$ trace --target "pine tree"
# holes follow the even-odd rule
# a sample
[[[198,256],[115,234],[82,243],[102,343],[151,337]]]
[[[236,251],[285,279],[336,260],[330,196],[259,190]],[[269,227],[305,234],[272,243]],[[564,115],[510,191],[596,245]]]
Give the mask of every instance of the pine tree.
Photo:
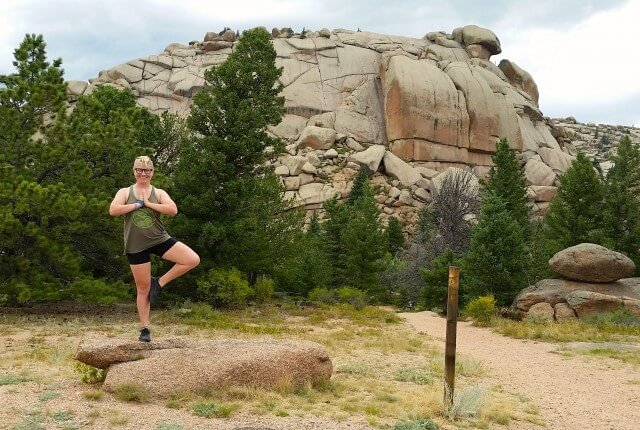
[[[51,65],[46,59],[46,43],[41,35],[27,34],[21,44],[14,52],[13,66],[17,69],[15,73],[7,75],[0,75],[0,146],[0,160],[9,163],[22,173],[30,168],[33,159],[41,149],[39,144],[32,138],[36,132],[42,131],[46,119],[51,121],[66,107],[66,87],[61,66],[61,59],[55,59]]]
[[[604,193],[603,186],[591,162],[583,153],[579,153],[569,169],[560,178],[560,184],[557,197],[551,202],[549,211],[544,218],[543,233],[552,244],[551,248],[555,252],[574,245],[585,242],[604,244],[606,235],[603,227],[603,211]]]
[[[485,195],[478,221],[474,229],[469,250],[464,259],[465,288],[463,292],[466,298],[493,294],[498,304],[502,306],[509,306],[520,290],[527,286],[528,251],[521,226],[508,209],[504,199],[492,192]]]
[[[608,172],[604,186],[604,228],[609,247],[627,255],[635,262],[637,267],[640,263],[640,202],[639,198],[640,186],[640,149],[632,144],[628,136],[624,136],[619,143],[616,156],[611,159],[613,166]]]
[[[361,289],[374,295],[379,293],[379,286],[378,275],[384,268],[384,257],[388,249],[387,238],[379,223],[379,211],[367,178],[359,187],[362,191],[359,197],[345,204],[339,203],[336,198],[325,203],[326,220],[322,225],[325,251],[332,265],[332,280],[331,284],[335,287],[347,286]]]
[[[395,217],[390,217],[388,226],[386,231],[388,246],[389,246],[388,250],[391,254],[395,256],[398,252],[406,247],[406,239],[403,230],[402,225],[399,220]]]
[[[181,211],[174,224],[181,237],[190,241],[211,264],[238,268],[248,274],[251,280],[261,273],[269,274],[288,254],[283,251],[291,242],[291,232],[301,229],[303,219],[298,211],[287,211],[289,205],[280,198],[283,190],[274,174],[265,167],[265,161],[278,155],[284,149],[281,140],[267,133],[267,126],[279,124],[284,111],[284,99],[278,95],[281,88],[277,81],[283,71],[275,66],[276,54],[266,30],[258,28],[243,33],[234,49],[225,62],[205,72],[207,87],[195,95],[188,124],[195,137],[194,143],[183,147],[175,170],[173,194],[180,203]]]
[[[353,182],[348,202],[351,204],[363,196],[365,184],[369,182],[370,169],[365,165],[361,165],[361,166]]]
[[[515,151],[509,147],[506,139],[501,139],[496,145],[496,152],[493,158],[494,165],[491,167],[488,178],[483,185],[483,193],[493,193],[503,199],[506,208],[523,229],[523,233],[528,237],[529,227],[528,212],[525,181],[522,173],[519,167]]]
[[[549,210],[531,238],[532,263],[531,272],[531,282],[541,279],[555,276],[548,267],[548,260],[556,253],[568,247],[587,242],[607,246],[608,242],[604,222],[604,188],[599,176],[592,163],[583,153],[579,153],[569,169],[559,178],[560,184],[556,198],[551,202]]]

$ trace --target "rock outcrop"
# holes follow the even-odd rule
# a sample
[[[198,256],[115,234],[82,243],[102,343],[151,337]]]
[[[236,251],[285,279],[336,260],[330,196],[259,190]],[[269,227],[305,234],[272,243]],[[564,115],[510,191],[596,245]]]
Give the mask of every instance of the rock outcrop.
[[[624,137],[628,137],[635,145],[640,145],[640,128],[618,125],[614,125],[587,123],[579,123],[574,117],[563,118],[555,119],[550,122],[552,129],[552,133],[559,143],[572,155],[576,155],[578,150],[582,151],[591,159],[598,161],[601,168],[604,173],[608,172],[612,164],[609,160],[611,156],[616,154],[617,146],[620,140]]]
[[[192,392],[205,388],[218,388],[230,386],[254,386],[270,389],[286,384],[297,386],[330,379],[333,370],[332,363],[325,348],[317,343],[305,341],[290,341],[266,339],[260,340],[246,340],[224,339],[199,341],[178,339],[169,339],[148,343],[126,340],[106,339],[95,341],[84,341],[79,345],[75,358],[84,363],[108,370],[103,386],[104,390],[111,391],[121,384],[132,382],[139,384],[156,396],[165,397],[177,392]]]
[[[552,257],[549,262],[550,266],[555,273],[567,279],[545,279],[521,291],[514,301],[513,307],[523,315],[530,315],[540,319],[554,319],[559,322],[594,314],[610,312],[624,306],[632,312],[640,315],[640,278],[624,278],[635,271],[635,264],[624,255],[594,244],[581,244],[561,251]]]
[[[421,39],[340,29],[296,34],[290,28],[272,29],[277,66],[284,68],[281,78],[286,114],[281,123],[269,130],[286,141],[288,153],[273,165],[288,190],[285,196],[313,211],[334,196],[347,197],[360,164],[367,164],[383,186],[376,197],[385,218],[396,215],[410,230],[417,219],[416,210],[431,199],[430,172],[440,173],[450,167],[467,169],[480,178],[488,174],[497,139],[507,138],[510,145],[520,153],[528,184],[534,187],[556,187],[558,176],[567,169],[574,155],[573,149],[567,141],[555,139],[550,121],[538,109],[538,90],[533,78],[513,62],[504,59],[498,66],[490,61],[491,56],[503,52],[498,38],[491,30],[468,24],[451,32],[431,32]],[[162,53],[131,61],[102,72],[89,82],[70,82],[69,89],[71,99],[90,93],[97,84],[132,89],[139,103],[157,114],[167,110],[183,115],[188,112],[193,94],[205,86],[204,74],[207,69],[223,62],[233,50],[237,40],[228,31],[207,33],[202,41],[168,45]],[[532,189],[532,215],[542,215],[555,191]],[[314,169],[286,171],[290,156],[304,157]],[[399,172],[396,157],[405,163],[400,166],[406,173]],[[389,194],[390,188],[399,189],[400,193]]]
[[[563,278],[580,282],[601,283],[613,282],[631,275],[635,272],[636,267],[632,260],[623,254],[608,249],[599,245],[588,243],[584,243],[567,248],[557,253],[549,260],[549,264],[552,270]]]

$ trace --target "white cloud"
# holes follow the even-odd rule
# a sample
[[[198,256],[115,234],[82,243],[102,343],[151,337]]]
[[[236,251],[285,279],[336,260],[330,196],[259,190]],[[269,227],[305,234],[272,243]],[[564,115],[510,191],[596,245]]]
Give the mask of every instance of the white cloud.
[[[67,79],[86,79],[97,76],[99,71],[136,58],[158,53],[169,43],[202,40],[206,31],[220,31],[225,25],[240,31],[260,24],[268,28],[290,26],[295,29],[346,28],[415,37],[421,37],[429,31],[452,31],[454,27],[472,23],[490,28],[500,37],[504,55],[491,58],[497,62],[503,57],[510,59],[532,74],[539,87],[541,109],[549,116],[575,115],[581,121],[632,123],[640,116],[640,106],[632,102],[640,99],[640,79],[636,78],[639,61],[635,45],[640,39],[640,0],[601,2],[590,0],[541,0],[534,2],[519,0],[495,0],[479,7],[470,0],[405,0],[396,3],[379,0],[325,0],[321,2],[306,0],[233,0],[226,2],[212,2],[208,0],[112,0],[108,2],[93,0],[2,0],[0,4],[0,74],[12,72],[12,54],[26,33],[42,33],[47,43],[49,58],[62,57]]]
[[[570,103],[575,105],[588,104],[597,104],[600,100],[610,104],[623,101],[632,95],[640,93],[640,81],[637,77],[639,61],[635,44],[640,38],[640,29],[637,22],[640,17],[640,2],[630,1],[625,4],[613,9],[592,14],[581,22],[562,29],[537,28],[508,31],[508,45],[502,47],[506,57],[511,58],[522,67],[531,73],[540,90],[540,102],[542,108]]]

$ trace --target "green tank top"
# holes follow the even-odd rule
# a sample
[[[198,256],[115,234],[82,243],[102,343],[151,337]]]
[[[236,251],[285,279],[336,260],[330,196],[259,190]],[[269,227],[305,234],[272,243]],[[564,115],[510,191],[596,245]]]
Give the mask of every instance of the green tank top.
[[[169,235],[166,231],[160,217],[160,213],[147,207],[143,207],[124,215],[124,250],[125,254],[136,253],[144,250],[170,239]],[[135,195],[133,185],[129,189],[129,194],[127,204],[135,203],[138,199]],[[151,195],[149,197],[149,201],[153,203],[158,203],[155,191],[155,187],[152,187]]]

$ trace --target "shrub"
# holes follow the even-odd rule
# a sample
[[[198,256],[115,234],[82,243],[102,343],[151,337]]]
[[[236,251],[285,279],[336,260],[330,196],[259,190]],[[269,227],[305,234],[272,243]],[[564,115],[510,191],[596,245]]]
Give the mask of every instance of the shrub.
[[[102,382],[106,379],[106,370],[97,368],[80,362],[76,362],[76,370],[81,376],[81,381],[84,383],[90,384]]]
[[[309,299],[314,302],[324,303],[330,305],[338,303],[348,304],[359,310],[364,308],[368,301],[363,291],[350,287],[344,286],[338,289],[330,290],[326,288],[316,288],[309,293]]]
[[[362,309],[367,303],[367,299],[362,291],[354,288],[348,287],[342,287],[337,290],[338,301],[341,303],[345,303],[350,304],[356,309]]]
[[[496,314],[497,311],[495,298],[491,295],[488,296],[482,296],[474,299],[469,302],[465,309],[465,314],[476,320],[476,323],[483,325],[487,325]]]
[[[245,305],[248,298],[253,292],[248,283],[239,270],[235,268],[229,269],[212,269],[204,276],[197,280],[198,290],[202,300],[214,306],[219,305],[231,307],[240,307]]]
[[[322,287],[320,288],[316,288],[309,292],[308,296],[311,301],[316,302],[327,304],[334,304],[338,302],[337,296],[334,290],[330,290],[326,288]]]
[[[270,301],[274,291],[274,281],[270,278],[264,277],[260,277],[254,286],[254,298],[256,302],[260,304]]]

